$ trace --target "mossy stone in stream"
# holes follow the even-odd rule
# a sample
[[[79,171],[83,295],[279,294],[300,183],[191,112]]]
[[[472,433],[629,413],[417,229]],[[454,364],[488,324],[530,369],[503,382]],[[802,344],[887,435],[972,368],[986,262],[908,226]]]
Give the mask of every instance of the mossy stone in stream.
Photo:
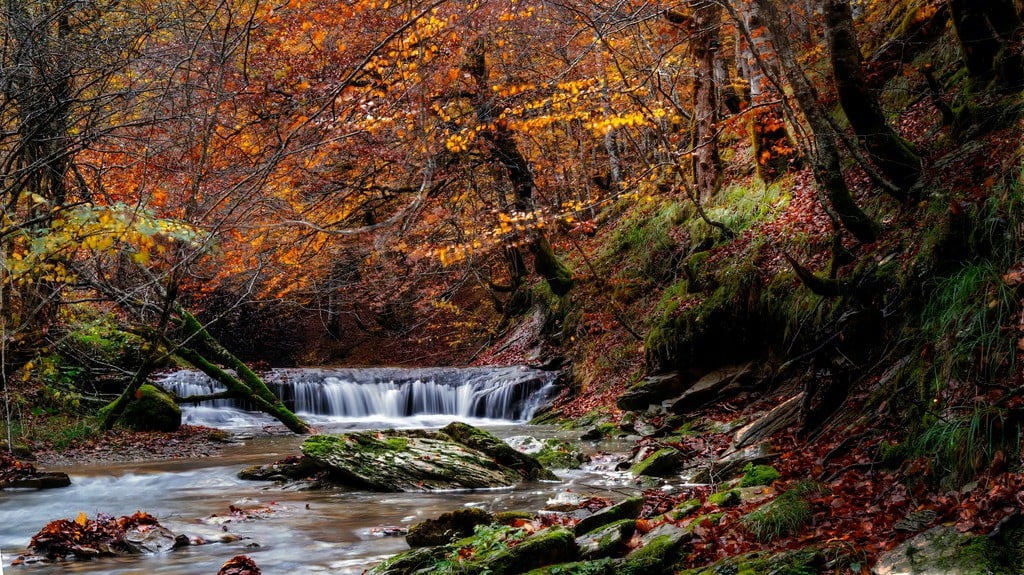
[[[682,457],[678,450],[670,447],[666,447],[656,451],[632,467],[630,471],[633,475],[640,476],[666,476],[677,472],[682,464]]]
[[[169,395],[153,385],[145,384],[138,389],[135,398],[128,402],[118,422],[125,427],[138,431],[155,431],[168,432],[177,430],[181,425],[182,416],[180,408]],[[101,414],[110,409],[113,404],[109,404],[100,410]]]
[[[618,575],[618,563],[610,559],[600,559],[602,560],[584,561],[558,564],[535,569],[528,572],[523,575]]]
[[[741,480],[740,487],[766,486],[770,485],[780,477],[780,473],[773,467],[769,465],[754,465],[748,463],[744,470],[744,474]]]
[[[447,433],[412,430],[407,431],[357,432],[340,435],[319,435],[308,438],[301,446],[302,453],[329,472],[331,478],[342,484],[379,491],[426,491],[450,489],[503,487],[514,485],[523,479],[523,461],[531,461],[534,469],[544,470],[539,463],[525,455],[519,454],[523,459],[512,460],[505,452],[492,446],[487,438],[500,439],[465,425],[462,437],[472,437],[474,441],[457,440]],[[466,444],[473,443],[477,448]]]
[[[482,509],[470,507],[441,514],[437,519],[428,519],[412,526],[406,536],[406,542],[412,547],[436,546],[449,543],[454,539],[464,538],[473,535],[475,526],[489,524],[494,520],[494,516]]]
[[[535,458],[515,450],[499,438],[486,431],[461,422],[453,422],[440,430],[440,433],[449,437],[455,442],[486,454],[500,464],[518,471],[527,479],[535,479],[556,480],[558,479]]]

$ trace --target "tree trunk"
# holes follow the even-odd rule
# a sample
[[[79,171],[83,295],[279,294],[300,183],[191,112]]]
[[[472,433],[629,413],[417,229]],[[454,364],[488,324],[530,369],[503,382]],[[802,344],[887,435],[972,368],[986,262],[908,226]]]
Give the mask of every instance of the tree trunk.
[[[178,306],[177,311],[186,333],[185,341],[195,341],[207,348],[214,357],[226,367],[234,371],[235,375],[230,374],[187,345],[178,347],[174,352],[215,380],[227,387],[229,391],[239,396],[253,400],[261,410],[276,418],[290,430],[298,434],[307,434],[311,432],[311,427],[288,409],[266,385],[264,381],[243,362],[222,346],[190,312]]]
[[[778,105],[769,103],[770,98],[780,96],[771,91],[767,73],[762,67],[768,63],[763,59],[771,52],[767,35],[764,30],[762,19],[754,5],[744,2],[739,5],[743,12],[738,16],[744,20],[738,23],[750,32],[746,41],[740,43],[742,66],[749,84],[751,109],[750,116],[750,128],[755,164],[758,175],[764,183],[772,183],[787,171],[796,158],[797,148],[789,134]]]
[[[825,27],[832,69],[840,103],[854,131],[866,149],[872,161],[890,181],[902,190],[909,190],[921,177],[921,160],[910,143],[901,138],[887,122],[876,94],[868,90],[863,67],[862,57],[854,26],[849,0],[824,0]]]
[[[1022,20],[1012,0],[948,0],[954,28],[962,50],[965,64],[971,78],[983,85],[995,80],[1007,89],[1019,89],[1024,83],[1024,65],[1016,45],[1022,32]]]
[[[511,132],[502,120],[495,117],[494,112],[495,103],[491,96],[491,89],[487,76],[485,39],[481,38],[475,44],[468,55],[465,68],[473,78],[476,85],[476,93],[472,102],[477,118],[481,125],[494,126],[481,132],[481,139],[487,143],[492,158],[501,164],[509,178],[514,194],[514,209],[524,214],[533,214],[536,208],[533,197],[536,185],[528,160],[522,155]],[[534,255],[535,272],[545,278],[553,293],[560,296],[566,295],[573,285],[571,270],[557,258],[541,228],[537,227],[528,232],[530,250]],[[513,286],[521,282],[521,277],[513,277]],[[521,269],[519,265],[513,268]]]
[[[769,32],[781,65],[782,72],[792,88],[794,96],[811,130],[815,149],[812,158],[816,181],[824,191],[833,209],[841,222],[860,242],[871,243],[877,239],[878,232],[875,224],[856,204],[843,178],[836,134],[818,101],[813,87],[799,66],[793,49],[786,34],[781,15],[772,0],[754,0]]]
[[[697,1],[694,8],[693,29],[690,45],[697,68],[695,72],[694,107],[695,136],[694,173],[698,197],[711,197],[718,189],[721,182],[721,162],[718,149],[717,126],[719,119],[719,103],[715,77],[715,61],[720,48],[719,30],[721,23],[721,7],[715,3]]]

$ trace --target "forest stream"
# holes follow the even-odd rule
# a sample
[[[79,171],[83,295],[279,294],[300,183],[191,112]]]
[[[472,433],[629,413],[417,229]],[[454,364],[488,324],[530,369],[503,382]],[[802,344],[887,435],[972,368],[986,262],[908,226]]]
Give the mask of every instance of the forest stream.
[[[220,456],[210,458],[132,463],[82,465],[64,469],[72,478],[72,486],[56,491],[0,491],[0,547],[5,568],[24,550],[33,534],[51,520],[86,514],[128,515],[140,510],[152,514],[173,531],[210,541],[226,532],[241,538],[235,541],[193,546],[162,554],[57,564],[28,565],[12,569],[25,574],[86,573],[206,575],[216,573],[222,562],[242,552],[251,556],[268,573],[319,573],[358,574],[384,558],[407,548],[403,537],[384,535],[387,527],[404,527],[464,506],[478,506],[491,511],[540,509],[549,501],[576,492],[619,499],[632,492],[627,474],[610,471],[615,462],[600,458],[582,471],[557,470],[562,482],[536,482],[499,490],[432,493],[377,493],[345,490],[307,491],[285,489],[268,482],[242,481],[236,475],[244,466],[269,462],[297,453],[302,436],[260,434],[261,427],[230,427],[253,419],[236,408],[221,405],[228,428],[243,437],[256,432],[240,445],[228,446]],[[517,412],[519,420],[426,413],[386,416],[360,412],[350,416],[310,414],[322,432],[338,432],[379,427],[439,427],[456,418],[481,426],[502,437],[521,435],[570,438],[575,434],[548,427],[524,425],[529,410]],[[625,451],[627,444],[604,442],[587,445],[591,451]],[[186,411],[186,418],[217,418],[209,409]],[[231,515],[231,507],[254,510],[249,519]],[[388,393],[394,396],[402,386],[389,385]],[[464,409],[466,404],[450,403],[448,408]],[[443,386],[428,393],[443,396]]]

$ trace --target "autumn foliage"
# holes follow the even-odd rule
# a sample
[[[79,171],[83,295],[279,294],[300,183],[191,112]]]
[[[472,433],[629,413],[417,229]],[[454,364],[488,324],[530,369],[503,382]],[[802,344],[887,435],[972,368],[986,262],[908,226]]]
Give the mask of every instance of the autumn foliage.
[[[158,519],[141,511],[132,515],[115,518],[101,514],[94,519],[89,519],[83,512],[74,520],[63,519],[50,522],[31,539],[30,550],[51,560],[71,556],[86,558],[105,556],[112,556],[133,552],[131,547],[125,542],[125,534],[130,530],[143,531],[160,527]]]

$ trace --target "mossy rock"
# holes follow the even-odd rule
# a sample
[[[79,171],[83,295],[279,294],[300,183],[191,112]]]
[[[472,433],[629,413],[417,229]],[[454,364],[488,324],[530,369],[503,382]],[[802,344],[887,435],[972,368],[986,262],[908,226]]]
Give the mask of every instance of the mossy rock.
[[[736,489],[722,491],[709,495],[707,501],[708,504],[720,507],[733,507],[737,505],[741,502],[741,496],[740,491]]]
[[[748,464],[744,470],[744,474],[740,483],[740,487],[768,486],[780,478],[780,473],[773,467],[769,465],[756,465]]]
[[[628,544],[636,529],[636,521],[632,519],[623,519],[604,526],[576,538],[576,544],[579,550],[580,557],[584,559],[596,559],[612,557],[624,553],[628,548]]]
[[[680,503],[664,514],[666,519],[677,522],[691,515],[703,506],[702,505],[699,499],[691,499]]]
[[[620,572],[618,563],[610,559],[599,559],[601,560],[581,561],[547,566],[532,570],[523,575],[616,575]]]
[[[461,422],[453,422],[440,430],[440,433],[450,437],[453,441],[483,453],[494,459],[500,465],[517,470],[527,479],[558,480],[556,476],[544,467],[537,458],[518,452],[499,438],[486,431]]]
[[[542,567],[575,561],[577,557],[577,549],[573,533],[563,528],[552,528],[535,533],[514,546],[490,553],[463,564],[459,572],[468,575],[514,575],[523,573]]]
[[[135,397],[128,402],[118,422],[122,426],[137,431],[155,431],[166,432],[175,431],[180,428],[182,419],[181,409],[167,393],[150,384],[143,384],[138,390]],[[101,415],[112,408],[113,402],[100,410]]]
[[[520,520],[529,521],[533,521],[537,517],[535,513],[526,511],[502,511],[494,514],[493,519],[494,523],[505,525],[510,525]]]
[[[908,574],[917,575],[936,573],[951,575],[1015,574],[1024,572],[1024,528],[1008,529],[994,537],[979,536],[959,533],[952,527],[938,526],[921,533],[882,555],[873,568],[873,572],[882,575]]]
[[[634,497],[625,500],[618,504],[614,505],[582,519],[575,527],[575,535],[580,536],[615,522],[627,519],[635,519],[639,516],[643,506],[643,497]]]
[[[666,447],[658,450],[648,456],[641,461],[630,468],[630,473],[636,476],[654,476],[659,477],[674,474],[679,470],[683,462],[682,457],[678,450],[670,447]]]
[[[808,575],[832,572],[828,564],[847,563],[842,566],[842,571],[847,571],[849,565],[841,548],[826,548],[809,547],[775,554],[763,552],[756,552],[727,558],[708,566],[682,571],[679,575],[720,575],[727,573],[738,575]],[[833,558],[830,563],[829,557]]]
[[[494,520],[494,516],[481,509],[471,507],[448,512],[443,514],[436,519],[428,519],[412,526],[406,536],[406,542],[412,547],[434,546],[448,544],[454,539],[464,538],[472,535],[476,526],[489,524]]]
[[[673,532],[657,535],[638,548],[629,553],[625,559],[619,566],[617,573],[628,575],[667,575],[674,572],[673,567],[680,557],[682,548],[692,537],[682,529],[673,529]]]
[[[515,468],[502,464],[489,454],[454,441],[445,433],[411,430],[402,431],[390,430],[385,432],[364,431],[338,435],[319,435],[308,438],[301,446],[303,454],[328,471],[332,479],[342,484],[379,491],[423,491],[503,487],[514,485],[523,479],[522,467]],[[539,463],[534,462],[534,468],[541,468]]]
[[[439,546],[437,547],[429,547],[415,548],[393,556],[367,571],[367,575],[408,575],[426,570],[433,571],[430,568],[440,563],[454,548],[450,546]]]

